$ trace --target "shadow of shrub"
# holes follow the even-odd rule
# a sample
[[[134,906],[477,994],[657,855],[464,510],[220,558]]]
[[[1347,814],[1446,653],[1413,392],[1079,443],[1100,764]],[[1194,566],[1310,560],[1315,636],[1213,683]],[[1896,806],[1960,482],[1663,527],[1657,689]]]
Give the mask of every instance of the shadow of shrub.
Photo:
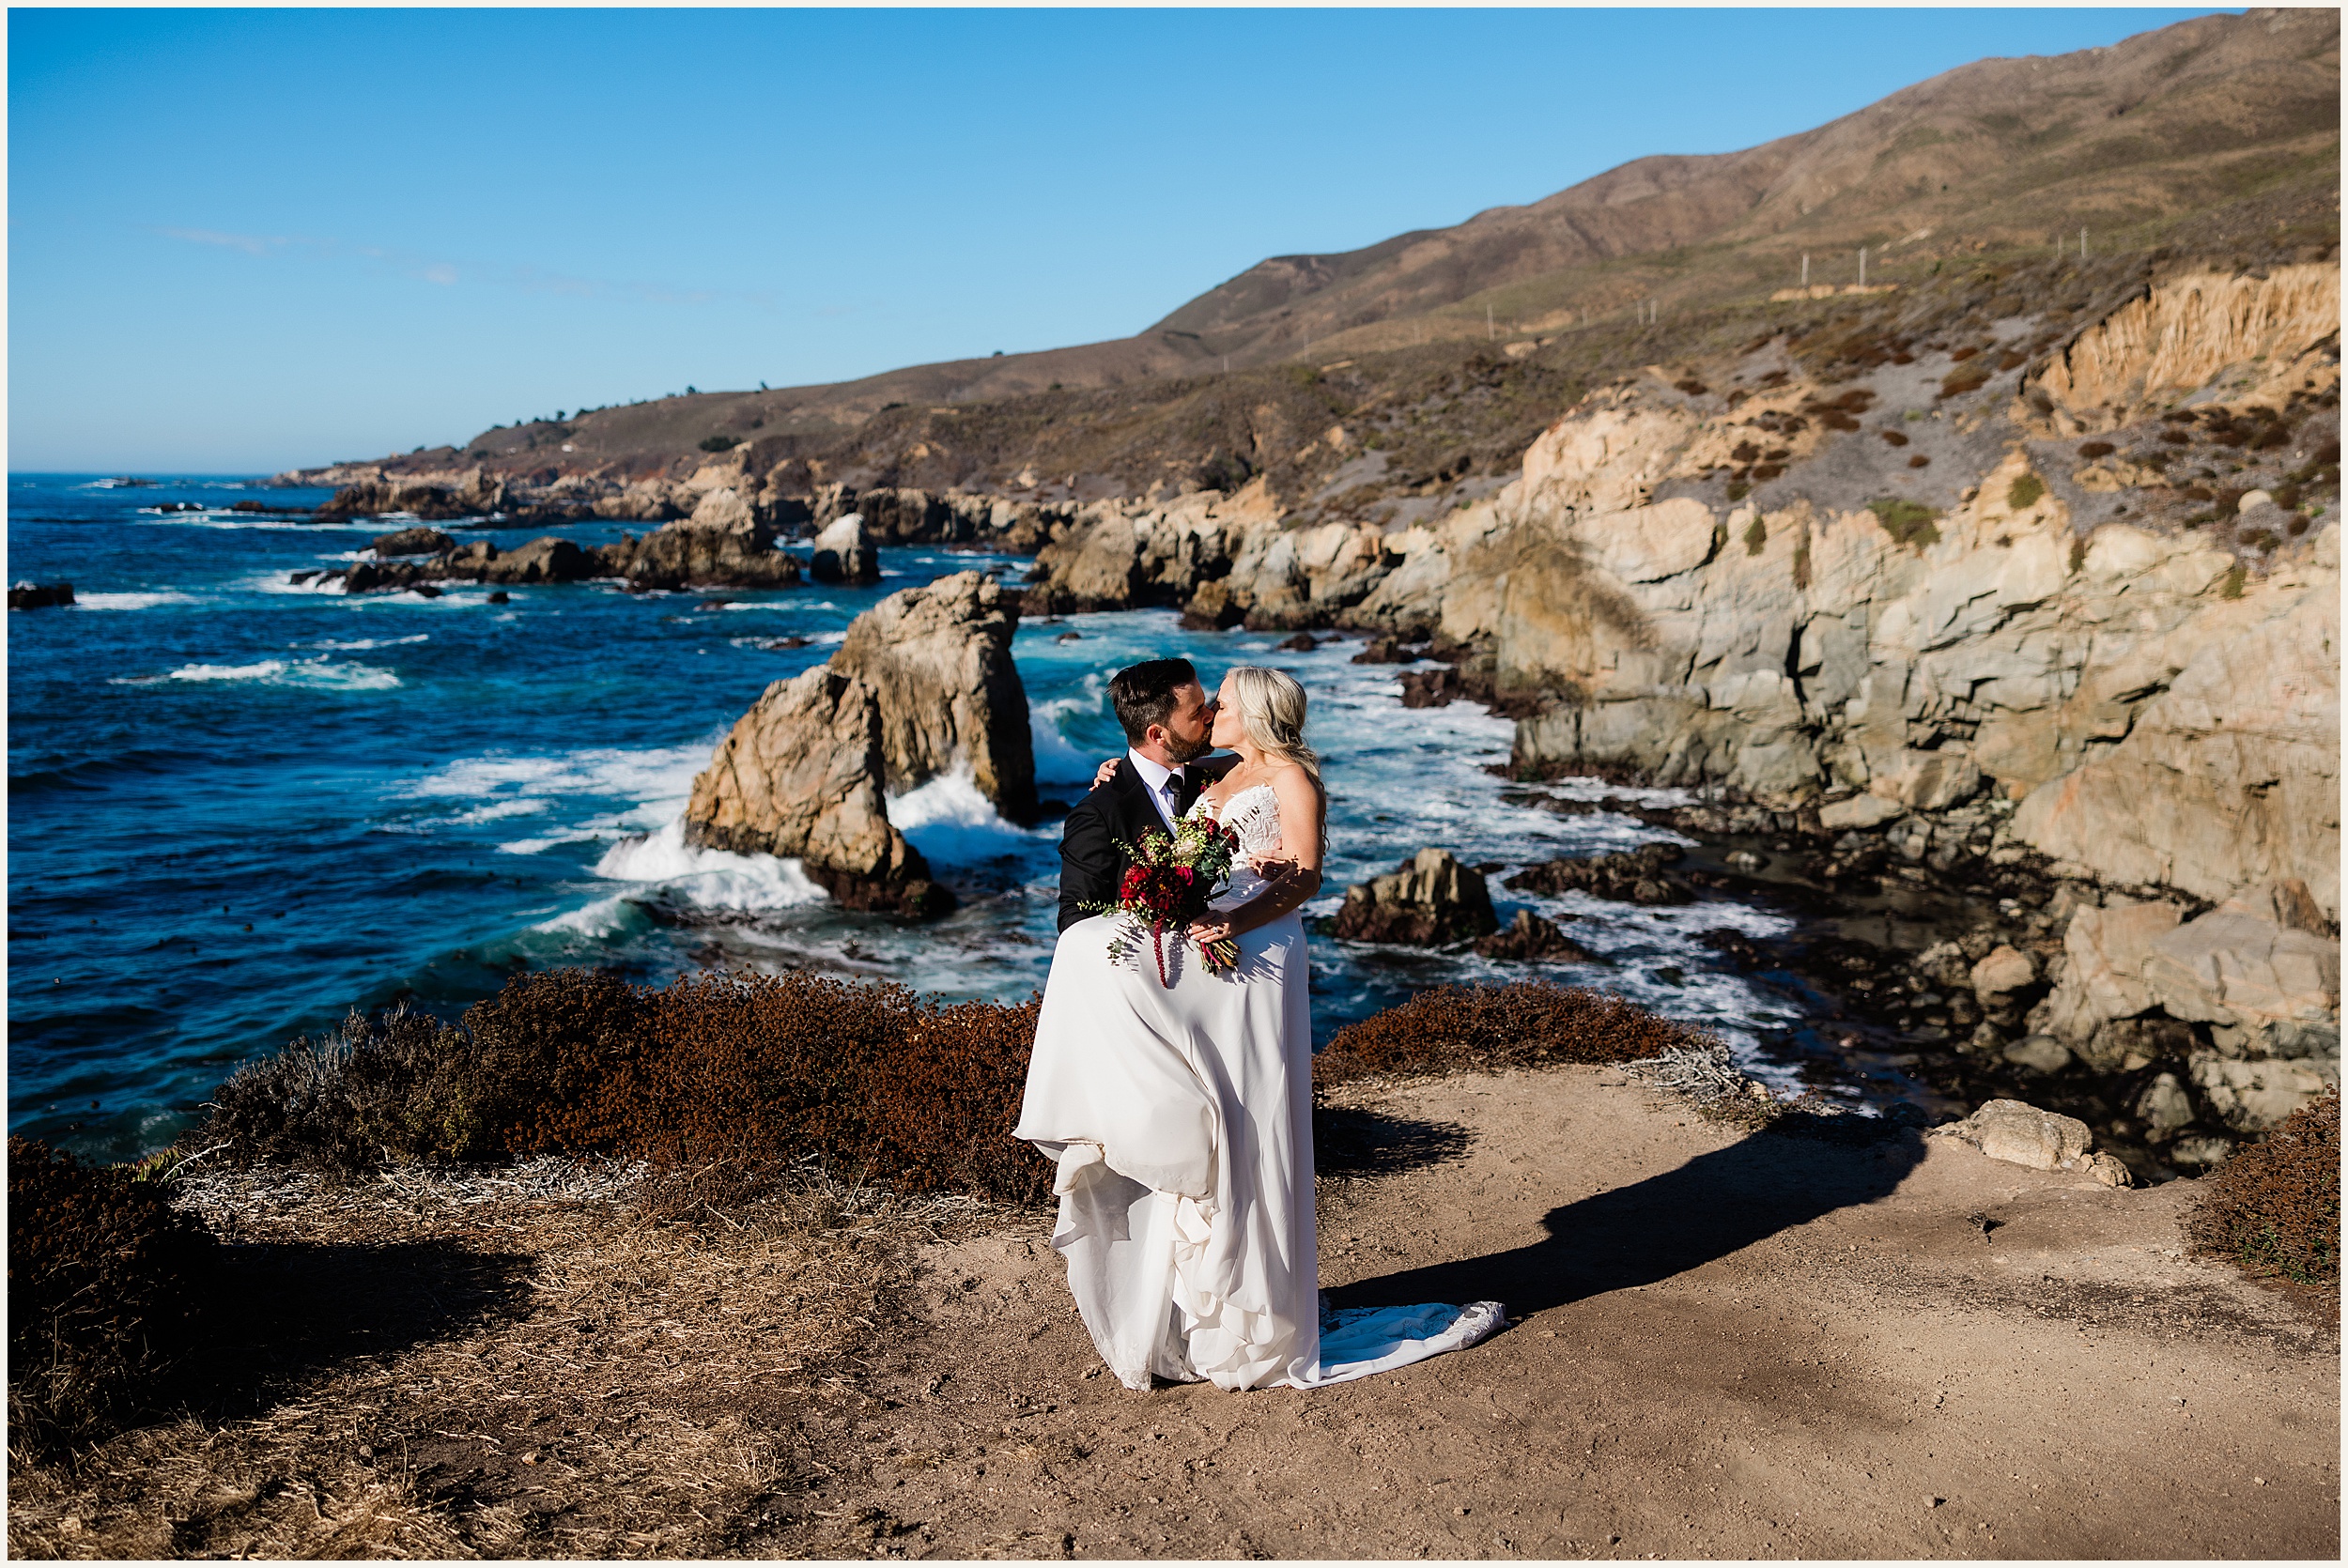
[[[10,1138],[8,1145],[9,1448],[35,1456],[54,1453],[110,1425],[191,1349],[216,1277],[221,1248],[198,1222],[172,1208],[162,1184],[141,1167],[92,1167],[34,1140]]]
[[[2186,1218],[2186,1229],[2196,1252],[2230,1259],[2252,1276],[2286,1278],[2304,1284],[2337,1284],[2340,1280],[2340,1097],[2336,1092],[2292,1114],[2265,1141],[2240,1151],[2200,1183],[2196,1203]]]

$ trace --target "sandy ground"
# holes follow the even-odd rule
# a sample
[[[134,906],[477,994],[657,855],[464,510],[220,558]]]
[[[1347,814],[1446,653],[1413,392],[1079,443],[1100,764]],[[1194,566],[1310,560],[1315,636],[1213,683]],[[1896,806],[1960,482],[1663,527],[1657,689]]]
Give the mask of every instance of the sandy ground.
[[[1901,1130],[1857,1141],[1723,1129],[1600,1068],[1360,1089],[1322,1127],[1322,1274],[1338,1304],[1501,1299],[1514,1321],[1484,1345],[1370,1380],[1314,1391],[1123,1391],[1101,1366],[1069,1300],[1044,1216],[811,1190],[694,1224],[657,1224],[599,1176],[388,1175],[352,1187],[255,1175],[209,1195],[250,1295],[187,1409],[116,1436],[71,1467],[11,1467],[8,1540],[13,1556],[1650,1557],[2337,1557],[2340,1544],[2337,1294],[2275,1292],[2182,1255],[2177,1216],[2192,1184],[2125,1192],[1990,1161],[1968,1146]]]
[[[2123,1191],[1989,1161],[1968,1146],[1909,1133],[1865,1145],[1722,1130],[1595,1068],[1423,1084],[1371,1097],[1361,1111],[1430,1161],[1324,1184],[1322,1274],[1337,1304],[1499,1298],[1513,1326],[1481,1346],[1355,1385],[1235,1395],[1194,1385],[1129,1393],[1100,1368],[1041,1233],[985,1237],[927,1250],[918,1332],[862,1383],[871,1403],[842,1425],[868,1456],[835,1478],[815,1515],[770,1544],[796,1552],[896,1549],[909,1556],[2338,1557],[2340,1368],[2336,1308],[2276,1294],[2182,1254],[2176,1216],[2191,1184]]]

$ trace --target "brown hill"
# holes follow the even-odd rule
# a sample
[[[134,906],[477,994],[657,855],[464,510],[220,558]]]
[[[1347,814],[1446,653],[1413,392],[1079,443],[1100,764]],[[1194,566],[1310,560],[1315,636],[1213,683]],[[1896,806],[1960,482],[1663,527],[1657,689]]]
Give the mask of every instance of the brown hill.
[[[1087,389],[1145,411],[1182,393],[1166,383],[1214,379],[1283,361],[1454,345],[1448,364],[1502,324],[1512,336],[1599,325],[1652,298],[1661,313],[1755,300],[1795,280],[1808,254],[1817,281],[1847,282],[1865,245],[1874,280],[1921,279],[1952,256],[2074,245],[2084,227],[2091,248],[2139,248],[2193,218],[2289,186],[2312,201],[2337,192],[2340,13],[2310,8],[2196,18],[2105,47],[2060,56],[1983,60],[1945,73],[1822,127],[1735,154],[1641,158],[1527,207],[1489,209],[1452,228],[1413,232],[1351,254],[1274,257],[1199,296],[1132,339],[910,367],[831,386],[693,394],[586,412],[567,422],[495,428],[468,443],[460,457],[509,470],[642,474],[691,464],[706,439],[777,438],[780,455],[819,455],[873,416],[898,407],[963,408]],[[394,468],[442,467],[458,455],[446,450],[389,461]]]

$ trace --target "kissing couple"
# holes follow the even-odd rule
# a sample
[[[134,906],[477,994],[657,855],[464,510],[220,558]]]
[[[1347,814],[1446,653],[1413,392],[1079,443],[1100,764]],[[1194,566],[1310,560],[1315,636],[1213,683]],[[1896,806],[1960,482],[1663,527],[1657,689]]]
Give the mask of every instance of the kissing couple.
[[[1066,1257],[1071,1292],[1103,1359],[1128,1388],[1206,1380],[1228,1390],[1335,1383],[1399,1366],[1479,1341],[1503,1321],[1497,1302],[1323,1313],[1319,1287],[1315,1213],[1307,942],[1300,909],[1319,892],[1327,840],[1327,795],[1319,756],[1305,741],[1307,695],[1297,680],[1276,669],[1232,667],[1210,698],[1189,660],[1161,657],[1116,672],[1107,692],[1130,748],[1104,765],[1063,828],[1058,940],[1043,1003],[1021,1118],[1014,1132],[1055,1161],[1059,1212],[1052,1244]],[[1189,924],[1166,972],[1134,958],[1132,919],[1116,909],[1145,840],[1204,822],[1237,841],[1228,883]],[[1225,941],[1236,946],[1235,963],[1191,961]]]

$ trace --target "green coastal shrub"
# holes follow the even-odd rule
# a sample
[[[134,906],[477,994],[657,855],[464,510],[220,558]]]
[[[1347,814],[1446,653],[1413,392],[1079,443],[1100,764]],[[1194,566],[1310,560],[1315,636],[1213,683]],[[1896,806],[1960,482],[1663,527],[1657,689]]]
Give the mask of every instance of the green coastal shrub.
[[[739,442],[739,438],[719,434],[714,434],[703,438],[698,444],[701,451],[713,453],[732,451]]]
[[[2199,1197],[2185,1222],[2195,1251],[2229,1259],[2254,1276],[2286,1278],[2302,1284],[2337,1285],[2340,1280],[2340,1096],[2336,1092],[2294,1113],[2264,1141],[2241,1151],[2199,1183]]]
[[[1939,542],[1939,536],[1936,524],[1939,513],[1923,503],[1901,498],[1885,498],[1869,502],[1868,506],[1896,543],[1922,548]]]
[[[2008,509],[2019,511],[2034,505],[2045,494],[2045,484],[2034,472],[2024,472],[2010,483],[2005,499]]]
[[[170,1207],[164,1184],[128,1167],[91,1166],[32,1139],[11,1138],[8,1144],[9,1445],[12,1452],[41,1455],[70,1445],[125,1411],[188,1350],[211,1285],[220,1247],[198,1222]]]

